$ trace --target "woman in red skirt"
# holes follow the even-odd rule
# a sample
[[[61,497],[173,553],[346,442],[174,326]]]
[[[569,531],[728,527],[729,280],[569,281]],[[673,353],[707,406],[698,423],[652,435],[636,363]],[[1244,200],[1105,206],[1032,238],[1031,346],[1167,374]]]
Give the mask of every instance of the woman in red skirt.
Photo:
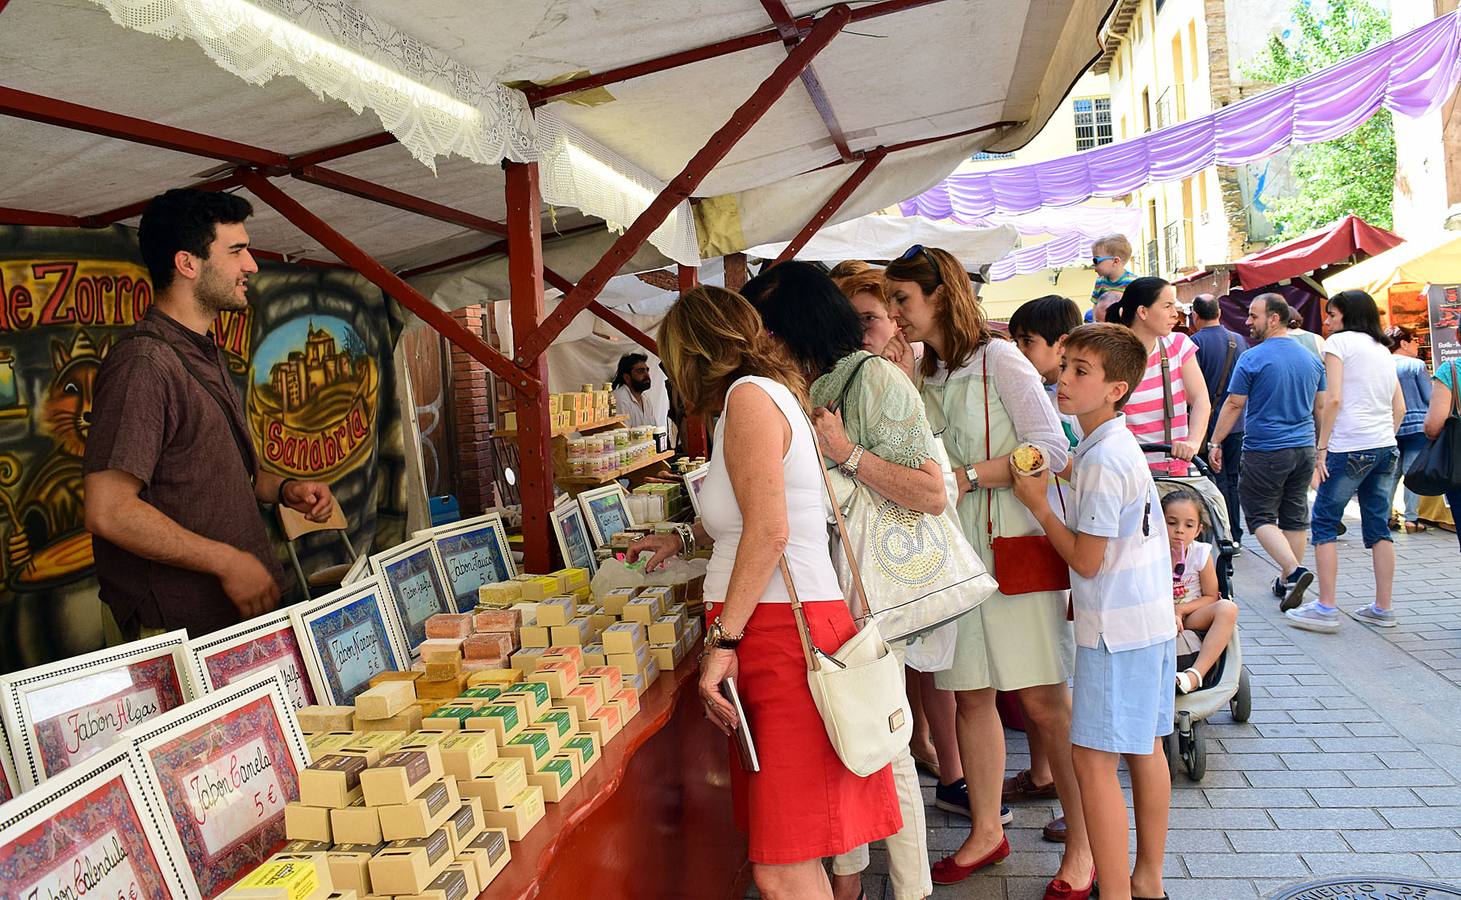
[[[821,860],[893,834],[902,826],[890,766],[865,779],[847,770],[833,750],[807,684],[806,667],[780,564],[783,557],[802,603],[813,642],[830,654],[856,633],[830,558],[826,523],[830,515],[813,435],[806,414],[806,388],[779,342],[764,332],[757,311],[737,293],[706,285],[686,293],[666,315],[659,334],[660,357],[689,411],[706,417],[719,414],[709,472],[698,494],[703,517],[688,536],[663,535],[643,539],[630,548],[630,559],[648,552],[650,569],[684,548],[685,538],[714,546],[704,588],[708,626],[699,689],[709,719],[729,735],[738,725],[735,711],[720,692],[723,680],[734,677],[760,763],[759,772],[744,772],[734,751],[731,762],[737,821],[748,834],[756,887],[769,900],[833,897]]]

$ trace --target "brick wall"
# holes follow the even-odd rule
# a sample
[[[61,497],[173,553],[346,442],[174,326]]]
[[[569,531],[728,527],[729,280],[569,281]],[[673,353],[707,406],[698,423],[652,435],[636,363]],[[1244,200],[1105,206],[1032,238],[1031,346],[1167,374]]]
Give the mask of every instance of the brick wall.
[[[450,393],[456,445],[457,494],[463,517],[476,515],[493,506],[493,482],[495,475],[490,442],[495,422],[495,400],[490,394],[494,382],[485,367],[455,345],[451,345],[451,380]],[[478,305],[453,311],[451,316],[466,328],[494,345],[490,310]]]

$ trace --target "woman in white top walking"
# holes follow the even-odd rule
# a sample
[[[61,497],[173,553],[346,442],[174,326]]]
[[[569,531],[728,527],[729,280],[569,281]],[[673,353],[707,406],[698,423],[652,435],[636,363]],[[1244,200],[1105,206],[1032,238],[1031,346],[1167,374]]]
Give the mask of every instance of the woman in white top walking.
[[[1317,411],[1320,424],[1314,477],[1319,481],[1311,524],[1320,588],[1319,598],[1285,613],[1291,626],[1319,632],[1336,632],[1340,625],[1337,607],[1338,530],[1346,504],[1357,495],[1360,507],[1363,543],[1372,552],[1376,589],[1375,601],[1349,612],[1356,620],[1382,627],[1394,627],[1396,619],[1391,607],[1395,556],[1388,522],[1399,466],[1396,433],[1405,414],[1405,402],[1375,302],[1366,292],[1355,290],[1338,293],[1327,301],[1327,324],[1330,334],[1324,345],[1327,388],[1323,408]]]
[[[734,677],[761,765],[756,773],[742,770],[737,753],[730,754],[737,823],[748,833],[753,875],[762,897],[832,900],[831,887],[821,861],[898,832],[902,824],[890,766],[864,779],[851,773],[836,755],[810,693],[803,653],[786,585],[777,570],[783,556],[799,596],[813,643],[831,654],[858,631],[842,594],[829,552],[827,522],[831,512],[821,474],[822,464],[807,415],[807,389],[797,366],[763,328],[758,312],[743,297],[719,287],[701,286],[682,296],[666,315],[658,337],[661,356],[690,413],[719,416],[709,471],[699,496],[703,517],[692,533],[696,542],[714,543],[704,587],[708,625],[699,689],[709,719],[729,735],[739,723],[735,709],[721,693],[723,681]],[[651,552],[650,568],[683,549],[681,536],[656,536],[634,543],[628,557]]]

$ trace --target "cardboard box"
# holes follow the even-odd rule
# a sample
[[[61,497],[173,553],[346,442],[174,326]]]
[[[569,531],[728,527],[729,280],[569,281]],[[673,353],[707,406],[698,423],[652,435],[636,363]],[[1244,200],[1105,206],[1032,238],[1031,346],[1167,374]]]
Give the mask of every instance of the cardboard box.
[[[599,709],[602,705],[601,689],[596,685],[579,685],[563,696],[560,701],[554,702],[573,709],[580,720],[586,718]]]
[[[384,839],[379,816],[379,807],[366,806],[363,802],[354,806],[330,810],[330,821],[335,844],[366,845],[380,844]]]
[[[526,768],[522,761],[516,758],[500,757],[489,764],[482,774],[470,780],[458,782],[459,795],[465,798],[480,798],[484,810],[497,810],[510,803],[513,798],[528,786]]]
[[[584,668],[606,666],[606,653],[602,644],[597,642],[592,644],[587,645],[582,648],[584,659]],[[595,638],[596,642],[601,638]]]
[[[519,631],[519,639],[522,648],[535,648],[546,649],[552,642],[550,627],[539,625],[529,626],[525,625]]]
[[[505,670],[487,671],[470,674],[467,678],[467,687],[496,686],[509,686],[522,680],[523,674],[520,670],[510,668]]]
[[[584,617],[576,617],[563,625],[550,627],[550,636],[554,645],[563,645],[580,646],[589,642],[593,632],[589,618]]]
[[[379,720],[392,718],[411,706],[417,699],[413,683],[408,681],[389,681],[367,689],[355,697],[355,719],[360,720]]]
[[[473,634],[465,639],[462,644],[464,660],[486,660],[509,659],[514,651],[518,649],[518,632],[494,632]]]
[[[440,746],[441,741],[447,737],[448,733],[434,730],[422,729],[407,735],[392,749],[397,750],[428,745]]]
[[[482,817],[483,807],[479,797],[466,797],[461,799],[460,805],[445,826],[452,841],[454,855],[460,854],[472,840],[480,834],[485,826]]]
[[[474,714],[463,720],[464,731],[483,731],[493,733],[497,747],[505,745],[510,739],[520,733],[526,723],[517,706],[510,704],[494,704],[481,708]]]
[[[362,748],[353,752],[348,750],[324,755],[299,772],[300,799],[303,804],[314,807],[337,808],[350,806],[362,797],[358,774],[380,757],[378,751],[368,748]]]
[[[536,625],[548,627],[564,625],[574,617],[576,609],[576,603],[574,598],[570,596],[553,596],[539,602],[536,612]]]
[[[298,801],[288,801],[285,807],[285,831],[287,839],[326,842],[333,842],[329,808],[308,806]]]
[[[476,704],[466,704],[448,703],[438,708],[436,712],[422,719],[422,730],[441,731],[460,731],[465,718],[475,712],[478,708]]]
[[[427,837],[390,842],[369,861],[369,871],[372,887],[377,894],[388,895],[415,894],[425,889],[452,861],[450,839],[445,829],[440,829]]]
[[[606,658],[608,666],[617,668],[625,679],[646,671],[652,659],[647,644],[639,644],[633,653],[609,653]]]
[[[308,855],[283,859],[270,859],[247,874],[220,896],[235,900],[311,900],[327,897],[331,890],[328,869],[324,870],[323,881],[319,868]]]
[[[642,696],[645,690],[652,686],[661,673],[661,668],[656,660],[651,658],[648,665],[643,669],[643,686],[635,685],[637,692]]]
[[[647,664],[645,669],[641,672],[626,674],[625,679],[626,688],[635,690],[637,694],[642,694],[647,687],[647,682],[644,672],[648,671],[649,666]],[[651,657],[650,663],[654,664],[656,671],[659,669]]]
[[[405,730],[383,730],[375,731],[357,731],[352,734],[352,740],[345,746],[364,748],[374,748],[382,754],[394,749],[407,738],[411,731]]]
[[[523,595],[521,583],[510,581],[479,586],[478,593],[479,603],[486,607],[504,608],[509,607],[521,600]]]
[[[608,657],[625,654],[634,655],[639,647],[647,643],[644,624],[636,622],[627,621],[617,623],[604,630],[600,637],[600,641]]]
[[[368,865],[371,858],[385,846],[380,843],[372,844],[341,844],[336,846],[326,854],[327,863],[334,886],[338,890],[353,890],[360,894],[371,894],[372,888]]]
[[[413,703],[389,718],[363,719],[357,714],[354,723],[355,731],[384,731],[408,733],[419,729],[422,717],[422,710]]]
[[[530,784],[498,810],[484,809],[483,816],[487,827],[505,829],[510,840],[520,841],[543,817],[545,813],[544,799],[542,789],[538,786]]]
[[[551,723],[534,723],[524,728],[523,732],[518,738],[536,733],[540,733],[547,737],[550,748],[550,755],[557,752],[568,736],[562,734],[558,726]]]
[[[652,645],[672,645],[679,641],[680,636],[686,626],[682,617],[663,615],[651,623],[647,629],[648,642]]]
[[[352,730],[354,708],[350,706],[331,706],[313,705],[298,709],[297,716],[301,731],[307,734],[317,734],[333,732],[346,732]]]
[[[403,804],[415,799],[434,783],[442,780],[443,772],[438,747],[428,745],[395,751],[382,757],[376,766],[367,769],[360,774],[365,803],[371,806],[381,806]]]
[[[453,861],[445,870],[420,892],[397,896],[396,900],[472,900],[476,895],[473,889],[475,878],[475,871],[470,872],[463,866],[457,864]]]
[[[527,702],[527,717],[534,720],[548,710],[551,704],[551,693],[546,683],[529,681],[517,684],[504,689],[499,696],[499,700],[514,697],[523,697]]]
[[[626,722],[640,712],[640,702],[639,695],[631,688],[625,687],[612,695],[609,699],[622,703],[621,712],[622,719]]]
[[[633,588],[617,588],[609,591],[600,598],[602,606],[609,615],[622,616],[624,607],[633,599],[637,590]]]
[[[483,701],[481,706],[493,700],[510,685],[502,684],[478,684],[480,685],[465,688],[459,696],[459,701],[464,702],[468,700]]]
[[[427,639],[462,639],[473,633],[473,616],[468,613],[437,613],[428,617],[425,624],[425,631]]]
[[[558,742],[560,743],[579,731],[580,718],[571,706],[555,706],[539,717],[533,724],[546,727],[553,727],[557,733]]]
[[[513,654],[510,660],[510,665],[512,669],[519,671],[524,678],[536,669],[538,662],[546,653],[546,647],[529,647],[525,645]]]
[[[521,610],[512,607],[506,608],[478,608],[472,615],[472,626],[474,633],[510,633],[521,627],[523,623]]]
[[[597,692],[600,699],[600,704],[607,701],[615,692],[621,682],[622,676],[614,669],[616,679],[613,681],[601,675],[581,675],[579,681],[580,688],[586,685],[593,686]]]
[[[541,660],[535,670],[524,679],[529,682],[542,682],[547,684],[551,698],[563,697],[576,686],[577,674],[576,668],[571,660]]]
[[[423,718],[433,714],[442,706],[445,701],[440,699],[417,700],[415,705],[420,712]]]
[[[306,736],[306,745],[310,751],[311,757],[318,756],[347,745],[352,741],[355,735],[353,730],[325,732]]]
[[[432,785],[417,798],[407,803],[379,807],[382,833],[386,841],[425,837],[446,824],[461,805],[455,779],[448,776]]]
[[[428,664],[434,662],[458,662],[462,659],[461,638],[427,638],[418,647],[418,652],[421,659]]]
[[[500,748],[500,752],[505,757],[514,757],[522,760],[529,774],[537,773],[541,766],[552,754],[552,738],[546,729],[524,729],[524,731],[513,738]],[[306,834],[299,837],[308,837]]]
[[[675,655],[678,645],[672,644],[665,646],[651,645],[650,650],[651,656],[659,668],[673,670],[675,665]]]
[[[647,627],[655,621],[661,608],[657,600],[651,597],[640,596],[626,604],[622,612],[621,616],[624,621],[637,623]]]
[[[328,852],[334,845],[326,842],[314,841],[295,840],[288,841],[278,849],[277,853],[317,853]]]
[[[546,761],[539,772],[528,774],[529,782],[543,790],[545,802],[559,803],[572,787],[576,785],[580,777],[576,769],[574,760],[567,754],[558,754]]]
[[[585,720],[583,730],[591,732],[597,737],[601,745],[605,745],[621,732],[623,721],[617,706],[611,704],[603,707],[594,715]]]
[[[463,850],[458,852],[458,860],[470,864],[475,868],[478,879],[479,888],[484,891],[509,862],[511,858],[508,836],[505,830],[498,828],[487,828]]]
[[[462,782],[480,775],[497,756],[495,739],[489,734],[478,732],[463,732],[450,735],[438,744],[444,773]]]
[[[521,599],[531,601],[540,602],[559,593],[560,583],[556,578],[523,574],[514,578],[521,588]]]
[[[574,734],[565,741],[561,753],[577,753],[580,770],[586,773],[596,765],[601,755],[602,750],[596,736],[590,732]]]
[[[546,658],[558,659],[566,658],[572,661],[575,667],[575,675],[585,667],[583,651],[581,646],[556,644],[547,648]]]

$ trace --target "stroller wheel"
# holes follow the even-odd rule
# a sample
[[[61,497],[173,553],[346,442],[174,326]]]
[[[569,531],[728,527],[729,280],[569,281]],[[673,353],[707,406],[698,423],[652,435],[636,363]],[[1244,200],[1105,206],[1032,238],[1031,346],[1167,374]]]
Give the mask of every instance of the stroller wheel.
[[[1233,696],[1230,700],[1230,712],[1235,722],[1243,723],[1248,721],[1251,713],[1252,703],[1250,677],[1246,667],[1241,667],[1239,677],[1238,686]]]
[[[1200,723],[1194,722],[1188,750],[1183,759],[1188,776],[1194,783],[1199,781],[1205,776],[1206,762],[1206,751],[1204,729]]]
[[[1163,746],[1169,765],[1171,777],[1175,778],[1184,766],[1179,733],[1175,730],[1163,738]]]

